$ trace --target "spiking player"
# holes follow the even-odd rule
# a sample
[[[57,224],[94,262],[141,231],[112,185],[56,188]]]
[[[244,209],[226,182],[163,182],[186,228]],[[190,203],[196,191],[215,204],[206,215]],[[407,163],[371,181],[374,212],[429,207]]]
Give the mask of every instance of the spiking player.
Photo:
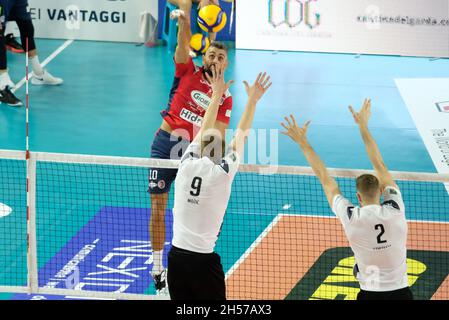
[[[178,43],[174,56],[175,66],[175,76],[172,88],[170,92],[169,101],[167,109],[161,112],[163,118],[162,123],[154,138],[151,148],[151,157],[162,159],[179,159],[189,144],[193,140],[200,128],[206,109],[211,101],[212,89],[206,75],[211,73],[211,67],[226,70],[228,63],[227,47],[219,42],[213,42],[203,57],[203,67],[195,66],[189,54],[191,34],[190,21],[182,11],[177,16],[179,24]],[[150,224],[150,237],[153,250],[153,268],[151,272],[155,285],[157,294],[167,294],[166,279],[166,271],[163,265],[163,252],[165,240],[165,214],[170,188],[178,170],[170,169],[150,168],[149,173],[149,190],[152,210]],[[222,95],[214,127],[223,135],[229,124],[232,107],[232,97],[229,91],[225,91]]]
[[[368,129],[368,121],[370,117],[371,101],[366,99],[360,112],[356,112],[349,106],[355,121],[358,125],[370,160],[377,175],[363,174],[356,179],[357,195],[360,207],[356,207],[347,199],[342,196],[337,183],[329,174],[324,164],[309,143],[306,137],[309,121],[302,128],[297,125],[295,118],[291,115],[291,120],[285,117],[287,124],[281,123],[287,131],[282,133],[289,136],[299,145],[312,168],[322,185],[331,208],[341,221],[355,257],[354,275],[358,279],[361,289],[357,297],[358,300],[412,300],[413,296],[408,284],[406,257],[407,225],[405,214],[405,209],[400,190],[385,165],[376,143]],[[381,194],[384,198],[384,203],[380,203]]]

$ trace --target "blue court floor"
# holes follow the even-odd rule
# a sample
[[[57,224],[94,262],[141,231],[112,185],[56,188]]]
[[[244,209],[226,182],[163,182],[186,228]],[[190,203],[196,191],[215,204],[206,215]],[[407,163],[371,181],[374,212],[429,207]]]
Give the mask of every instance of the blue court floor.
[[[233,50],[229,54],[230,64],[226,77],[237,81],[231,89],[234,99],[234,108],[230,128],[235,128],[247,98],[241,81],[254,79],[258,71],[266,71],[272,76],[273,86],[260,103],[254,122],[254,128],[267,129],[266,137],[268,141],[270,129],[278,129],[283,116],[292,113],[301,121],[312,120],[309,132],[311,142],[328,166],[344,168],[371,168],[358,132],[347,107],[350,103],[357,109],[365,97],[371,97],[373,102],[371,129],[391,170],[435,172],[435,169],[395,84],[394,78],[428,78],[447,77],[449,59],[431,60],[424,58],[390,57],[380,56],[357,56],[341,54],[301,53]],[[30,87],[30,142],[32,150],[37,151],[140,157],[147,157],[153,136],[161,122],[160,111],[165,108],[174,73],[173,57],[164,47],[148,48],[132,44],[80,41],[75,41],[46,66],[54,75],[64,78],[65,84],[59,87]],[[0,149],[24,150],[25,145],[25,108],[16,108],[0,105]],[[305,159],[287,137],[279,135],[278,139],[279,163],[283,165],[306,165]],[[25,55],[8,54],[11,77],[16,83],[25,76]],[[37,40],[41,62],[63,44],[63,40]],[[16,94],[24,99],[25,85]]]

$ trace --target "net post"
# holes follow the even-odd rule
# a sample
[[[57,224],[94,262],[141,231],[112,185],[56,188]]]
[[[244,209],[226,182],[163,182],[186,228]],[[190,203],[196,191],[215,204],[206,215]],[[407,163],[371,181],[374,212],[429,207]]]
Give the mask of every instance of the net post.
[[[27,246],[28,250],[27,254],[28,278],[28,286],[29,293],[33,293],[37,292],[38,286],[37,254],[36,229],[36,160],[34,154],[30,153],[28,160],[27,172],[28,176],[27,181],[27,203],[28,201],[27,210]]]
[[[38,288],[37,257],[36,230],[36,157],[30,152],[29,143],[29,63],[29,55],[28,36],[26,39],[26,84],[26,153],[25,153],[27,169],[27,217],[27,273],[28,277],[27,282],[27,287],[30,294],[36,292]]]

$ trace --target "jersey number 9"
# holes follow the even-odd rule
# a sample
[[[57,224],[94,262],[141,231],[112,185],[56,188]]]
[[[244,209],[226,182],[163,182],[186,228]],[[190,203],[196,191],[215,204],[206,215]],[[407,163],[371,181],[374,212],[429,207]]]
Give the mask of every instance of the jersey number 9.
[[[195,177],[192,182],[191,186],[192,190],[190,192],[191,195],[194,196],[199,196],[201,190],[202,178],[198,177]]]

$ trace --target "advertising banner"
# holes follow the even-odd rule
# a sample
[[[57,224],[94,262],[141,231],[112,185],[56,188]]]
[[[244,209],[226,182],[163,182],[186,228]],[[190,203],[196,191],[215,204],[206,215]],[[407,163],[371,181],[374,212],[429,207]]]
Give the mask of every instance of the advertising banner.
[[[42,38],[70,39],[127,42],[142,42],[141,31],[141,27],[142,16],[145,12],[150,13],[156,20],[158,16],[158,5],[156,0],[42,0],[29,0],[29,9],[31,13],[36,32],[36,37]]]
[[[245,0],[238,3],[236,16],[236,47],[242,49],[250,49],[350,53],[442,57],[449,57],[449,0],[443,0],[321,0]]]

